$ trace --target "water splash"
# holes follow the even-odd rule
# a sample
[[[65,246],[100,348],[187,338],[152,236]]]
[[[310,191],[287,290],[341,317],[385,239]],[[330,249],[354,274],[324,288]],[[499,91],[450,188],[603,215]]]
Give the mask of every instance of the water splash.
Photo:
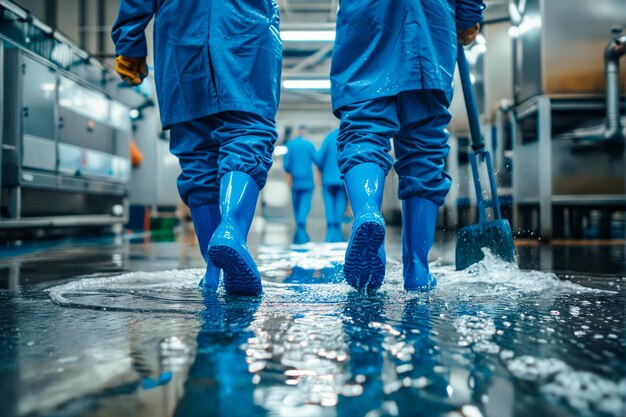
[[[482,415],[489,388],[500,375],[508,375],[508,383],[525,392],[541,393],[541,400],[553,405],[564,404],[577,415],[595,411],[617,416],[617,402],[623,398],[620,382],[626,371],[618,365],[622,349],[624,313],[613,309],[610,300],[624,296],[619,285],[612,286],[610,291],[589,288],[559,279],[555,274],[521,270],[487,253],[483,261],[462,272],[437,262],[430,265],[440,284],[428,294],[414,293],[403,290],[401,261],[390,255],[385,283],[377,294],[361,295],[344,283],[341,268],[346,244],[316,244],[287,248],[261,247],[257,258],[265,287],[262,298],[230,298],[220,289],[216,295],[202,294],[196,286],[203,269],[124,274],[111,277],[85,277],[47,290],[52,300],[60,306],[145,313],[146,321],[156,313],[182,313],[203,320],[196,351],[184,339],[170,338],[160,341],[160,355],[169,367],[189,362],[194,353],[197,369],[212,369],[222,384],[246,385],[240,401],[249,401],[270,413],[279,411],[289,414],[318,414],[323,410],[369,410],[372,415],[384,415],[425,405],[431,415]],[[575,363],[565,361],[572,355],[578,355]],[[246,389],[253,393],[245,400]]]
[[[195,313],[201,311],[203,307],[202,299],[199,295],[197,283],[204,273],[203,269],[191,269],[187,270],[174,270],[158,272],[136,272],[106,277],[88,277],[50,288],[47,291],[52,300],[59,305],[69,307],[116,311],[153,312],[172,312]]]

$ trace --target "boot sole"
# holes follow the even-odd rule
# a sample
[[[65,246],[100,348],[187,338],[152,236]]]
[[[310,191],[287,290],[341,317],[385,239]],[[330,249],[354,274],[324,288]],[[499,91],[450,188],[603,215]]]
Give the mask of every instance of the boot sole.
[[[219,245],[209,248],[209,256],[213,264],[224,271],[224,286],[227,293],[236,295],[259,296],[262,292],[262,285],[260,279],[255,272],[248,265],[240,254],[235,250],[228,246]]]
[[[381,246],[384,242],[385,228],[378,222],[371,221],[362,223],[354,233],[351,246],[346,254],[344,268],[344,275],[348,284],[360,291],[365,288],[372,290],[378,289],[383,283],[385,272],[385,265],[381,260],[378,252]]]

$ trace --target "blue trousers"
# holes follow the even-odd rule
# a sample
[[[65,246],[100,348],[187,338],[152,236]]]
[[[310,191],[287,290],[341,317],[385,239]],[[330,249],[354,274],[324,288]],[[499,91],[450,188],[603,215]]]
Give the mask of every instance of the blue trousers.
[[[390,139],[393,138],[396,161],[394,167],[399,177],[399,186],[398,197],[403,200],[418,197],[429,200],[441,206],[451,186],[451,178],[444,170],[445,160],[449,151],[447,127],[451,118],[448,108],[448,102],[443,92],[435,90],[406,91],[394,96],[383,97],[344,106],[338,110],[341,120],[337,144],[338,148],[338,164],[343,175],[353,167],[365,163],[377,163],[387,174],[391,168],[393,161],[389,153],[391,149]]]
[[[180,196],[187,206],[191,208],[204,205],[219,203],[219,185],[221,177],[228,172],[237,171],[250,175],[261,189],[265,184],[268,172],[272,165],[272,154],[277,137],[275,121],[250,113],[236,111],[219,113],[206,117],[172,125],[170,135],[170,151],[178,158],[182,171],[178,178],[177,184]]]
[[[347,198],[344,185],[324,185],[322,191],[323,198],[325,206],[325,213],[327,224],[331,225],[332,224],[340,225],[342,222],[342,218],[346,208],[347,202]]]
[[[313,189],[302,189],[304,190],[292,189],[292,200],[295,222],[297,226],[305,226],[311,207],[313,193]]]

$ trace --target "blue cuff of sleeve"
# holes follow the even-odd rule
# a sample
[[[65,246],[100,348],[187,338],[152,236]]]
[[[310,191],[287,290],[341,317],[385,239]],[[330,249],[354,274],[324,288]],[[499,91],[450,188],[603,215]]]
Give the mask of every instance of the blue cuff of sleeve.
[[[469,29],[480,23],[481,25],[483,22],[483,13],[486,8],[486,6],[482,0],[457,0],[456,11],[456,26],[457,30],[461,31]]]
[[[482,15],[475,20],[469,20],[457,21],[456,28],[459,31],[463,31],[469,29],[473,27],[477,24],[482,24],[484,20],[484,18]]]
[[[143,39],[138,39],[134,42],[130,43],[121,43],[116,45],[116,55],[121,56],[132,58],[140,58],[147,57],[148,53],[147,48],[147,43],[144,37]]]

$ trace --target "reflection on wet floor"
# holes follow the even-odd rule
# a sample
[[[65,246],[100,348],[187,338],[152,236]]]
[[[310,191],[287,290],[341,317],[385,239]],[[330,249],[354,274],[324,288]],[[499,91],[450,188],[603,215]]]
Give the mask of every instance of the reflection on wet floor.
[[[254,244],[264,281],[265,294],[259,298],[231,298],[222,292],[202,294],[196,287],[202,261],[192,240],[182,236],[175,242],[155,242],[144,238],[110,239],[97,244],[73,244],[1,260],[0,323],[0,415],[264,416],[268,415],[301,416],[553,416],[580,415],[623,416],[626,409],[626,344],[624,246],[518,246],[522,266],[556,273],[523,271],[489,257],[481,264],[458,273],[450,265],[454,246],[443,240],[433,253],[433,268],[440,285],[429,294],[408,293],[403,290],[397,233],[391,232],[388,243],[390,257],[385,286],[375,294],[358,294],[343,282],[341,266],[345,244],[311,244],[294,248],[278,243],[279,237],[268,237],[274,244]]]

